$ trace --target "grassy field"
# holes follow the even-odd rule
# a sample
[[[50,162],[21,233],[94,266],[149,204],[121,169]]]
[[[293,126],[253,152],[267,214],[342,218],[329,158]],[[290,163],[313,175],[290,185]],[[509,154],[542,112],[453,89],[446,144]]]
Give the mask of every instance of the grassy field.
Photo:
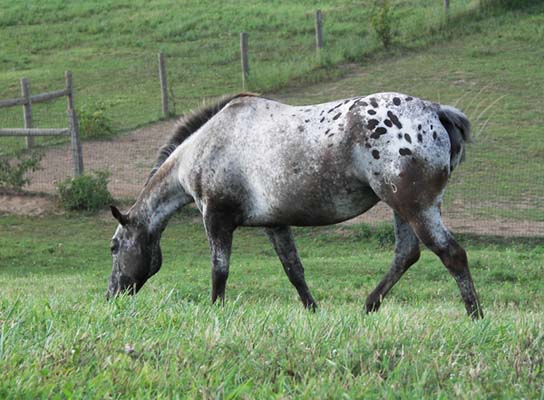
[[[237,0],[218,3],[211,0],[179,3],[173,0],[101,1],[70,1],[14,2],[0,0],[0,34],[0,98],[18,97],[20,91],[19,80],[22,76],[30,77],[34,92],[62,87],[64,70],[69,69],[74,72],[78,106],[91,108],[101,104],[108,110],[116,129],[126,129],[160,118],[160,99],[156,62],[157,51],[167,54],[170,80],[178,114],[198,104],[202,98],[241,90],[238,32],[245,31],[250,34],[251,90],[266,92],[291,84],[293,79],[306,83],[341,75],[338,63],[366,61],[382,51],[382,46],[370,23],[374,1],[320,1],[319,6],[324,12],[326,46],[321,59],[316,59],[314,49],[314,21],[315,3],[310,1],[248,2]],[[469,34],[477,30],[480,21],[491,20],[495,25],[494,11],[482,11],[477,0],[460,0],[451,3],[452,30],[442,29],[444,19],[442,3],[432,0],[412,0],[395,3],[393,16],[389,20],[393,29],[394,49],[417,49],[452,35]],[[63,101],[49,107],[36,106],[36,124],[44,127],[65,122]],[[3,116],[3,123],[21,123],[18,109]],[[539,9],[536,0],[522,0],[522,9]],[[488,0],[487,3],[517,3],[510,0]],[[462,28],[454,21],[463,20]]]
[[[393,290],[378,314],[364,315],[364,298],[380,280],[391,260],[393,239],[390,227],[355,226],[296,230],[297,243],[305,265],[308,282],[321,308],[314,314],[304,311],[263,233],[253,229],[242,229],[236,233],[225,308],[209,305],[209,251],[202,227],[192,212],[174,220],[166,231],[163,243],[165,262],[162,269],[136,297],[106,302],[104,296],[110,269],[108,243],[115,226],[109,217],[65,217],[29,218],[2,216],[0,225],[0,397],[5,398],[351,398],[544,398],[544,289],[541,277],[544,249],[533,242],[504,242],[464,236],[459,239],[467,248],[474,278],[487,316],[483,321],[472,322],[467,318],[454,281],[431,253],[424,252],[421,259]]]
[[[427,252],[390,293],[378,314],[364,315],[364,300],[386,272],[392,257],[393,237],[390,226],[369,227],[362,225],[295,230],[309,285],[320,307],[314,315],[303,310],[270,245],[259,230],[242,229],[236,233],[225,308],[210,305],[209,251],[202,226],[194,213],[188,212],[172,221],[163,238],[164,263],[162,271],[150,280],[138,296],[106,303],[104,296],[111,267],[108,246],[115,225],[109,216],[49,216],[41,218],[0,215],[0,398],[414,398],[515,398],[544,399],[544,297],[542,240],[514,240],[461,236],[487,318],[474,323],[467,318],[455,283],[433,254]],[[540,1],[486,0],[483,12],[476,1],[453,1],[449,29],[444,29],[440,0],[397,1],[394,46],[384,52],[368,22],[372,1],[320,1],[325,16],[327,48],[320,61],[313,56],[313,2],[213,2],[176,2],[172,0],[0,2],[0,99],[19,96],[18,79],[29,76],[36,91],[60,88],[64,69],[73,69],[80,107],[104,106],[117,132],[160,118],[160,107],[155,68],[156,52],[165,50],[178,113],[198,104],[202,98],[240,90],[238,34],[242,29],[250,33],[253,90],[269,91],[290,85],[274,95],[292,103],[310,103],[378,91],[395,90],[462,107],[475,122],[476,144],[469,149],[469,160],[456,173],[445,208],[455,208],[458,198],[486,217],[502,216],[542,221],[544,147],[541,141],[543,73],[544,6]],[[63,102],[36,108],[36,125],[46,127],[64,123]],[[1,111],[0,125],[21,126],[21,110]],[[14,143],[2,140],[2,151]]]

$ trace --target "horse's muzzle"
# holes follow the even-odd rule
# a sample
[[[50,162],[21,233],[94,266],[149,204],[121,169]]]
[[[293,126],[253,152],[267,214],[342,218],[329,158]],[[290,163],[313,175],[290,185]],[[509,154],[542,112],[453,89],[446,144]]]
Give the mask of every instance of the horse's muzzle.
[[[123,277],[118,281],[113,280],[115,279],[110,279],[109,285],[106,294],[106,299],[109,300],[123,294],[129,295],[133,295],[137,293],[141,287],[138,283],[130,279]]]

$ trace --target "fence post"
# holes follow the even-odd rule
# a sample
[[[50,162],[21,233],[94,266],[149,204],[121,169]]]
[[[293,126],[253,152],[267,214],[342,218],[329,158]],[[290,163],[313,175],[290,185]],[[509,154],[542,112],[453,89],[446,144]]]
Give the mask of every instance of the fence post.
[[[167,119],[170,115],[169,108],[168,87],[167,78],[166,63],[164,55],[161,51],[158,56],[159,64],[159,77],[161,86],[162,108],[163,116]]]
[[[22,78],[20,82],[21,84],[21,92],[22,96],[25,100],[25,103],[23,105],[24,128],[32,128],[33,124],[32,113],[32,107],[30,95],[30,81],[26,78]],[[27,149],[31,149],[34,145],[34,138],[31,136],[27,136],[26,141]]]
[[[448,0],[444,0],[444,3],[445,19],[447,25],[449,22],[449,15],[450,1]]]
[[[320,51],[323,47],[323,41],[322,20],[322,15],[321,10],[317,10],[315,16],[315,24],[316,46],[316,52],[318,56],[320,52]]]
[[[79,135],[79,125],[74,103],[74,93],[72,79],[72,73],[69,71],[65,71],[65,80],[67,96],[67,109],[69,128],[70,132],[72,153],[75,176],[79,176],[84,172],[82,150]]]
[[[249,76],[249,71],[248,48],[248,34],[244,32],[240,32],[240,47],[241,55],[242,77],[242,86],[245,91],[246,85],[247,80],[248,82]]]

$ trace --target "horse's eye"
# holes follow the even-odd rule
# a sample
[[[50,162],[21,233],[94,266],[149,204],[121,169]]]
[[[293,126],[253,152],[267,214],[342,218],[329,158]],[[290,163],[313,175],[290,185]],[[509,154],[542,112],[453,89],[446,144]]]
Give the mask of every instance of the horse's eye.
[[[117,240],[113,240],[111,243],[110,249],[112,254],[118,253],[117,252],[119,248],[119,242]]]

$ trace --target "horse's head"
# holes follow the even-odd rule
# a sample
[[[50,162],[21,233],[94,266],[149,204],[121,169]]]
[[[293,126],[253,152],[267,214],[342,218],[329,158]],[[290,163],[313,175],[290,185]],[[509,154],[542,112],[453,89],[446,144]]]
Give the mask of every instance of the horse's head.
[[[159,270],[162,263],[162,256],[160,246],[160,235],[149,233],[147,227],[131,219],[129,215],[121,213],[116,207],[111,206],[112,213],[115,218],[120,224],[112,238],[111,246],[112,262],[112,271],[109,282],[108,293],[108,298],[122,293],[135,294],[144,284],[147,280]]]

